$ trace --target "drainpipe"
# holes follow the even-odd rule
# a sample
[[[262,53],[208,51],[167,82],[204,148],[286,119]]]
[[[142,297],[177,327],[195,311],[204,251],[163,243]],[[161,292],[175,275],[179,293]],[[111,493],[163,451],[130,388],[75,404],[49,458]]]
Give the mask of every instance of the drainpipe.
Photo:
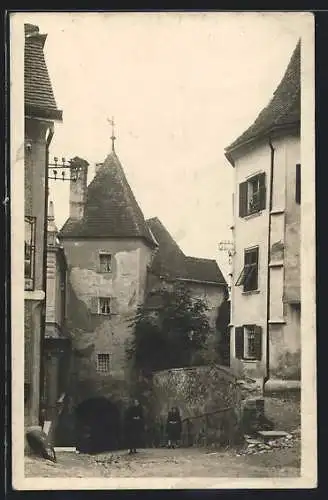
[[[268,209],[269,211],[267,243],[267,289],[266,320],[266,374],[264,378],[263,385],[263,392],[264,394],[265,383],[269,380],[270,376],[270,363],[269,356],[270,352],[269,345],[270,311],[270,270],[269,266],[270,262],[271,234],[271,213],[272,209],[273,189],[274,163],[274,156],[275,150],[273,146],[270,137],[269,139],[269,146],[271,151],[270,160],[270,175],[269,198]]]
[[[54,133],[53,127],[50,127],[48,136],[46,140],[46,150],[45,173],[45,190],[44,213],[44,223],[43,256],[43,282],[42,286],[45,294],[42,312],[42,317],[40,341],[40,388],[39,423],[42,425],[41,403],[43,399],[44,386],[45,366],[44,352],[46,324],[46,303],[47,281],[47,241],[48,219],[49,182],[48,166],[49,162],[49,147],[53,137]]]

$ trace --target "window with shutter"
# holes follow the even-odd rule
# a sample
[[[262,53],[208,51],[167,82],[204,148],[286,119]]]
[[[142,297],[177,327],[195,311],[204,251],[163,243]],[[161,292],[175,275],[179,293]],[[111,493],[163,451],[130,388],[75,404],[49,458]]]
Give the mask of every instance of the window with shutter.
[[[243,286],[243,290],[246,292],[256,290],[258,289],[258,263],[259,247],[252,247],[254,248],[244,250],[244,266],[234,286]]]
[[[247,194],[248,186],[247,182],[242,182],[244,183],[239,184],[239,216],[244,218],[247,214]]]
[[[302,165],[298,164],[296,166],[296,177],[295,196],[295,200],[297,204],[300,204],[301,202],[301,166]]]
[[[239,185],[239,217],[245,217],[254,213],[256,213],[266,208],[266,173],[261,173],[255,175]]]
[[[235,357],[238,359],[242,359],[244,354],[244,328],[242,327],[235,327]]]

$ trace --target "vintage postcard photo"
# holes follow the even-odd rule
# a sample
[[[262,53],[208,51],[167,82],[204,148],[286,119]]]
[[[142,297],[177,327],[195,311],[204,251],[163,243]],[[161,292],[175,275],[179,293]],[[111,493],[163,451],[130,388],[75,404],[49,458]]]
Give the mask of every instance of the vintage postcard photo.
[[[314,16],[305,12],[10,12],[10,78],[12,321],[12,423],[13,487],[20,490],[150,488],[315,488],[317,483],[316,418],[315,233]]]

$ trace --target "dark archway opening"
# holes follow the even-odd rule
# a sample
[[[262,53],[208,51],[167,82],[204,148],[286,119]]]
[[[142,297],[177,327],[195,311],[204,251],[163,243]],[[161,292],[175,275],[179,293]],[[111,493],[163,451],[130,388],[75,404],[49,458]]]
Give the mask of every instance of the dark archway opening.
[[[77,439],[77,449],[83,453],[96,453],[114,450],[120,448],[121,437],[120,413],[117,406],[109,400],[103,397],[93,398],[83,401],[76,409]]]

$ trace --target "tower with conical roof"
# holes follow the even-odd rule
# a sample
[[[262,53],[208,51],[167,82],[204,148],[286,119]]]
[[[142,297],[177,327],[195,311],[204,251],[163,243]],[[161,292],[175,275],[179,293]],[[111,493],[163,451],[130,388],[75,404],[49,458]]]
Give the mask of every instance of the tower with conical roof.
[[[129,392],[129,367],[126,360],[126,344],[131,337],[130,321],[133,317],[137,307],[144,299],[147,271],[156,243],[125,175],[122,165],[114,148],[114,134],[112,134],[112,149],[104,161],[96,166],[96,174],[87,186],[86,163],[80,159],[76,159],[76,166],[83,165],[77,181],[71,181],[70,195],[70,215],[60,232],[60,238],[63,244],[68,264],[69,286],[67,324],[76,354],[76,371],[78,375],[78,386],[76,390],[77,403],[97,394],[113,400],[120,399]]]

